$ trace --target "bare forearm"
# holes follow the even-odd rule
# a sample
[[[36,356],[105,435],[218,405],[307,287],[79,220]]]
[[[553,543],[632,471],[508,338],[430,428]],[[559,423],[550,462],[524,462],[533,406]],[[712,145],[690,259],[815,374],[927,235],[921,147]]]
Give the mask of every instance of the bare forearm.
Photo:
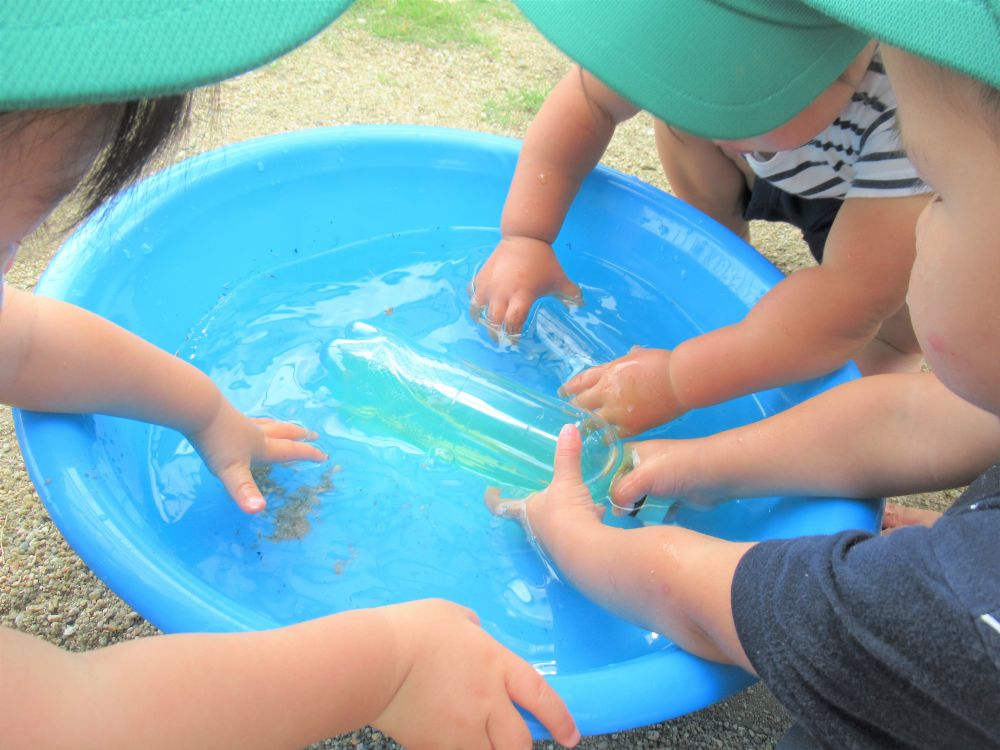
[[[750,666],[736,636],[730,602],[730,590],[736,566],[751,544],[737,544],[702,535],[680,527],[660,526],[626,531],[601,524],[586,517],[551,528],[537,529],[539,541],[565,577],[586,596],[608,610],[640,626],[663,634],[688,651],[715,661],[737,664],[749,670]]]
[[[28,409],[81,413],[98,412],[161,424],[189,434],[204,427],[224,404],[221,394],[205,373],[106,320],[72,305],[22,292],[11,293],[0,321],[0,397],[6,403]]]
[[[938,490],[966,484],[1000,458],[1000,419],[958,398],[929,373],[872,376],[847,383],[773,417],[704,439],[683,449],[698,453],[699,475],[712,484],[715,496],[746,497],[786,494],[862,497],[882,497]]]
[[[575,66],[554,88],[527,131],[503,213],[501,227],[504,236],[520,236],[541,240],[550,244],[557,235],[582,182],[598,163],[612,137],[618,121],[637,111]]]
[[[823,264],[793,273],[762,297],[742,322],[687,341],[675,350],[671,373],[679,399],[691,409],[749,393],[826,374],[847,362],[875,337],[881,324],[903,305],[914,254],[914,225],[927,200],[926,195],[900,198],[845,200],[832,226],[824,250]]]
[[[685,341],[676,348],[671,359],[671,380],[679,400],[689,409],[710,405],[751,393],[824,375],[845,364],[877,333],[880,320],[862,313],[867,303],[857,295],[850,285],[834,278],[824,268],[810,268],[795,273],[778,284],[753,307],[743,321]]]
[[[149,638],[83,654],[70,654],[21,634],[5,631],[2,661],[4,746],[14,748],[100,747],[109,750],[134,747],[155,748],[200,747],[225,748],[297,748],[375,720],[399,684],[391,629],[378,610],[365,610],[275,631],[229,635],[183,635]],[[59,720],[36,720],[44,713]],[[16,689],[10,675],[18,675]]]

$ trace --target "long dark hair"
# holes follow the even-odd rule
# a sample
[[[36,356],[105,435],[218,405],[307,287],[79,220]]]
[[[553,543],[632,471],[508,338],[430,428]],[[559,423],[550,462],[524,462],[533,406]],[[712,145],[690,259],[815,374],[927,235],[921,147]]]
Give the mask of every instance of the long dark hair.
[[[82,221],[110,198],[137,179],[153,159],[164,151],[187,126],[190,114],[191,93],[175,95],[112,104],[100,105],[101,114],[107,124],[107,138],[92,168],[78,188],[82,203],[77,219]]]
[[[54,117],[60,128],[72,129],[71,138],[96,150],[93,161],[78,184],[65,186],[79,199],[70,219],[71,226],[87,218],[109,199],[137,179],[155,158],[164,152],[188,124],[192,97],[190,93],[99,105],[88,105],[70,109],[17,110],[0,112],[0,132],[15,136],[36,121]],[[52,199],[65,197],[62,184],[54,184]]]

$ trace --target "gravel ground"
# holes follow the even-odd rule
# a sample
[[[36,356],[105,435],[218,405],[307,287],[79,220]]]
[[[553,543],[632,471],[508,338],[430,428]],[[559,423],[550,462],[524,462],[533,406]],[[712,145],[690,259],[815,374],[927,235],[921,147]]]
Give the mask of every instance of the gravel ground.
[[[227,83],[201,96],[190,134],[171,155],[171,162],[225,144],[271,133],[338,124],[393,123],[438,125],[521,137],[531,117],[528,112],[512,111],[496,116],[497,103],[514,101],[513,91],[546,91],[563,75],[569,63],[520,18],[491,19],[482,31],[493,43],[473,45],[451,44],[435,48],[375,37],[369,30],[371,19],[355,9],[302,49],[270,66]],[[13,431],[9,408],[0,409],[0,622],[78,651],[158,632],[104,586],[66,544],[47,514],[26,474]],[[585,739],[580,747],[596,750],[648,748],[771,748],[787,727],[788,718],[766,690],[757,685],[723,703],[679,719],[644,728]],[[650,119],[642,114],[620,127],[604,159],[606,164],[667,190],[655,151]],[[18,287],[31,289],[62,238],[55,228],[65,224],[64,214],[58,214],[25,246],[7,281]],[[754,225],[754,243],[786,272],[811,261],[796,231],[784,225]],[[374,731],[364,730],[322,743],[325,748],[386,748],[398,746]],[[916,504],[940,508],[948,496],[931,495],[913,499]]]

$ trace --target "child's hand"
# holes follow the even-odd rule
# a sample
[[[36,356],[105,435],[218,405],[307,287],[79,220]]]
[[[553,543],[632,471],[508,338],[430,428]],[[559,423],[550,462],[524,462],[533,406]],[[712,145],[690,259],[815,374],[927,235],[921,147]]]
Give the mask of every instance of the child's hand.
[[[882,535],[887,535],[901,528],[917,525],[931,527],[942,516],[941,512],[929,509],[916,508],[893,502],[887,502],[884,510],[881,531]]]
[[[610,493],[613,509],[616,514],[628,513],[641,498],[648,496],[675,500],[699,509],[709,509],[730,498],[726,493],[726,488],[712,485],[712,477],[703,472],[699,459],[704,450],[699,439],[673,440],[664,439],[632,442],[624,444],[625,458],[622,469],[612,482]]]
[[[540,240],[523,237],[503,238],[469,286],[471,316],[478,322],[485,309],[487,324],[493,332],[504,332],[515,335],[521,332],[533,303],[541,296],[554,294],[568,305],[582,305],[582,296],[579,287],[568,278],[561,267],[551,246]]]
[[[560,394],[571,397],[574,404],[598,415],[615,427],[620,436],[634,435],[681,416],[686,410],[675,395],[670,376],[671,351],[667,350],[635,347],[627,355],[611,362],[585,370],[565,383],[560,390]]]
[[[557,533],[571,523],[599,521],[606,510],[605,506],[595,504],[588,488],[582,478],[580,462],[581,438],[578,429],[573,425],[565,425],[560,432],[555,455],[553,479],[547,488],[520,500],[501,498],[496,487],[487,489],[484,499],[489,510],[495,515],[520,520],[529,535],[538,539],[544,547],[549,534]]]
[[[580,737],[573,720],[560,697],[530,665],[499,644],[481,628],[475,612],[442,600],[425,600],[384,608],[395,629],[400,681],[391,702],[372,723],[410,750],[429,748],[461,748],[530,749],[532,742],[528,727],[515,707],[515,703],[530,712],[552,735],[558,744],[573,747]]]
[[[316,439],[316,434],[294,424],[266,419],[252,419],[242,414],[222,398],[217,414],[206,427],[188,437],[211,471],[221,480],[227,491],[240,508],[247,513],[258,513],[266,507],[266,502],[250,471],[252,462],[286,462],[299,460],[324,461],[327,457],[322,451],[304,441]]]

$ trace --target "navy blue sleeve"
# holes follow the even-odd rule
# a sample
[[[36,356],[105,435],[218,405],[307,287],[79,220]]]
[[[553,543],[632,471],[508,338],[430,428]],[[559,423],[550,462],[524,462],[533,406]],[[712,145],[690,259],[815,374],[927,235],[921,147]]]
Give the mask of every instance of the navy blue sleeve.
[[[761,542],[748,552],[737,568],[732,589],[733,614],[740,641],[755,670],[777,699],[818,742],[835,748],[912,747],[941,748],[1000,748],[1000,469],[995,467],[974,484],[934,526],[903,528],[884,538],[853,530],[834,535]]]

